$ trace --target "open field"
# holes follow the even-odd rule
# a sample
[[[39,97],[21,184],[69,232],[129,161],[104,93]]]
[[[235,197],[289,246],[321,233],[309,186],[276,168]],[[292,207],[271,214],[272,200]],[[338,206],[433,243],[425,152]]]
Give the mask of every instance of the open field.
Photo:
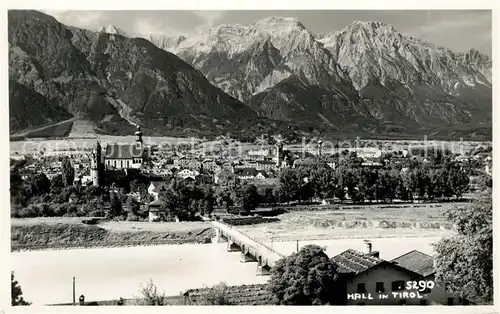
[[[209,241],[212,236],[212,231],[210,223],[200,222],[168,223],[128,222],[120,222],[116,221],[102,222],[96,225],[88,225],[81,223],[82,218],[31,218],[29,219],[12,219],[11,232],[11,241],[12,251],[23,250],[36,250],[87,247],[106,247],[163,244],[202,243]]]
[[[377,206],[363,206],[347,207],[357,209],[344,209],[325,211],[300,211],[287,213],[277,216],[281,221],[257,225],[245,225],[238,228],[261,241],[286,241],[318,239],[367,238],[402,237],[443,236],[454,234],[453,226],[445,220],[441,213],[446,208],[452,206],[463,206],[467,203],[442,203],[436,204],[417,205],[420,207],[396,208],[381,208]]]
[[[152,279],[155,284],[168,295],[174,296],[188,289],[199,288],[215,285],[223,281],[229,285],[260,284],[266,283],[269,277],[265,276],[256,276],[256,263],[240,263],[240,252],[230,253],[226,251],[227,243],[176,245],[158,246],[79,249],[52,251],[15,252],[11,254],[11,267],[15,272],[16,278],[21,284],[25,298],[37,305],[72,302],[72,277],[76,275],[76,296],[84,294],[88,301],[94,301],[137,297],[139,285]],[[432,255],[432,243],[436,242],[440,237],[425,237],[405,239],[398,238],[376,239],[372,241],[374,250],[380,251],[380,258],[391,259],[415,249]],[[328,256],[332,256],[350,248],[362,250],[364,244],[358,239],[339,240],[305,241],[298,245],[315,244],[326,247]],[[284,254],[295,252],[296,242],[281,242],[269,244]]]
[[[129,144],[135,142],[135,136],[116,136],[98,135],[91,138],[72,138],[56,140],[50,139],[33,138],[33,139],[18,141],[10,141],[10,153],[13,154],[32,154],[43,149],[46,149],[46,155],[50,155],[55,153],[82,152],[95,146],[97,140],[99,140],[103,146],[114,143],[121,144]],[[161,144],[178,145],[184,143],[197,143],[199,140],[192,138],[160,137],[149,137],[145,136],[143,139],[145,144]]]
[[[58,137],[66,137],[70,132],[72,128],[74,119],[73,118],[66,120],[62,121],[52,124],[39,127],[35,129],[26,130],[11,135],[11,139],[35,138]]]
[[[78,119],[76,119],[73,123],[73,125],[69,134],[68,135],[69,138],[81,138],[96,137],[96,133],[94,129],[94,122]]]

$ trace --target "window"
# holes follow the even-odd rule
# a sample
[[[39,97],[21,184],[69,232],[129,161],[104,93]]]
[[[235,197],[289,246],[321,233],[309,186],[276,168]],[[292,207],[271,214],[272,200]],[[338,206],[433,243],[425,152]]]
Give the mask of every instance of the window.
[[[447,301],[447,305],[453,305],[454,303],[454,298],[448,298]]]
[[[425,300],[420,300],[420,305],[427,305],[427,300],[423,299]]]
[[[365,285],[364,283],[358,283],[357,286],[357,292],[360,293],[364,293],[366,292]]]
[[[382,282],[376,282],[376,292],[382,292],[386,291],[384,289],[384,283]]]
[[[405,286],[405,285],[404,281],[396,281],[392,282],[392,291],[399,291],[404,290]]]

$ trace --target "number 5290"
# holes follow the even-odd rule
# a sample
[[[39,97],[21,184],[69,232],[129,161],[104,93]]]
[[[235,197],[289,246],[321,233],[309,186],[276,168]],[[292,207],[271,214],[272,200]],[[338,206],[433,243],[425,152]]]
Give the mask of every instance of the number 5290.
[[[433,289],[435,285],[434,281],[425,281],[421,280],[423,281],[407,281],[406,284],[406,290],[417,290],[420,292],[421,292],[427,289]]]

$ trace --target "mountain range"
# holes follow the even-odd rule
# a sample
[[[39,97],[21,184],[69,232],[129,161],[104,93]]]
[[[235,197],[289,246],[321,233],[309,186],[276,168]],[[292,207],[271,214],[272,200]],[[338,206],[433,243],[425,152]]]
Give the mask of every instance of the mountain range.
[[[100,132],[116,133],[128,124],[141,124],[161,135],[173,130],[211,130],[215,132],[254,127],[261,131],[280,125],[292,125],[305,132],[388,134],[436,134],[476,136],[483,135],[491,136],[492,107],[492,62],[488,56],[473,49],[465,53],[458,53],[397,32],[392,26],[377,22],[354,22],[338,32],[314,34],[295,18],[271,17],[260,20],[251,25],[219,25],[202,34],[190,37],[155,34],[141,35],[131,34],[111,25],[91,31],[63,25],[48,15],[34,11],[9,11],[9,79],[43,100],[37,104],[53,108],[34,120],[13,109],[26,106],[23,99],[11,97],[11,131],[67,118],[68,114],[93,121]]]

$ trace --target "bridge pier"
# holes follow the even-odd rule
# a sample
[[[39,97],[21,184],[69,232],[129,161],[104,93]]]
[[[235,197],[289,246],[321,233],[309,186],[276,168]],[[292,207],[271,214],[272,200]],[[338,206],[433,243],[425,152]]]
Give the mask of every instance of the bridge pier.
[[[216,237],[212,238],[212,243],[223,243],[228,242],[228,239],[222,232],[219,228],[215,228],[215,236]]]
[[[271,268],[267,265],[259,266],[258,264],[256,274],[259,276],[269,276]]]
[[[249,251],[246,252],[242,250],[241,253],[240,258],[240,262],[244,263],[249,262],[255,262],[257,261],[255,257],[249,253]]]
[[[261,276],[271,275],[270,274],[270,268],[267,264],[267,261],[263,261],[262,256],[258,256],[257,259],[258,264],[257,265],[256,275]]]
[[[233,241],[231,240],[228,241],[227,250],[229,252],[236,252],[241,251],[241,247]]]

